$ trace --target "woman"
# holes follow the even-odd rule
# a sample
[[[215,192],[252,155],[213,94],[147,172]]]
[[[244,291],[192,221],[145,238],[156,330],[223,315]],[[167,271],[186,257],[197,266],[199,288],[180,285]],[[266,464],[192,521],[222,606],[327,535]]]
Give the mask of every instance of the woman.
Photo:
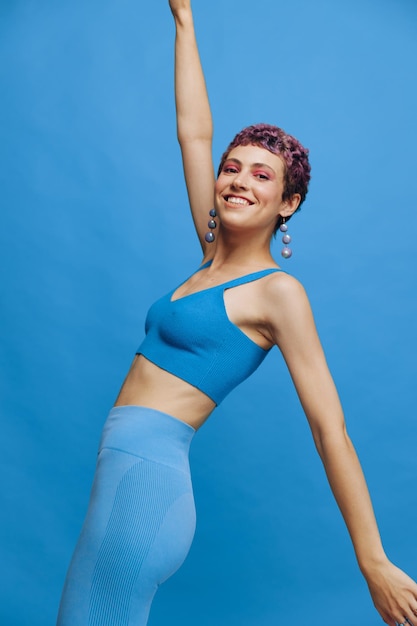
[[[290,242],[286,223],[305,199],[310,173],[308,153],[299,142],[274,126],[258,125],[240,132],[223,155],[216,181],[211,158],[212,120],[194,33],[190,0],[169,0],[176,26],[176,100],[178,131],[191,210],[203,251],[203,263],[191,277],[152,306],[147,317],[146,334],[104,428],[89,509],[67,577],[58,618],[58,626],[142,626],[147,623],[151,602],[158,585],[179,568],[189,549],[194,533],[195,515],[188,461],[188,449],[194,433],[231,389],[253,372],[273,345],[277,345],[284,356],[304,409],[332,489],[352,539],[359,565],[366,579],[377,610],[388,625],[417,624],[417,584],[388,560],[383,550],[365,481],[355,451],[348,437],[339,400],[318,339],[307,297],[299,282],[282,272],[270,254],[271,237],[280,227],[285,245]],[[291,255],[287,245],[283,256]]]

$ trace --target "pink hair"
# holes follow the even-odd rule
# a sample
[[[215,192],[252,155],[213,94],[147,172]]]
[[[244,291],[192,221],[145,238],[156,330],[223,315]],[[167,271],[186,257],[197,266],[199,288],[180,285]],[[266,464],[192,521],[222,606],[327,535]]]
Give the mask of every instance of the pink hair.
[[[285,166],[283,200],[289,199],[296,193],[300,194],[301,198],[297,211],[304,201],[307,194],[311,168],[308,158],[309,151],[295,138],[278,127],[264,123],[260,123],[245,128],[236,135],[222,156],[218,171],[219,175],[231,150],[238,146],[257,145],[281,157]],[[283,218],[279,217],[275,231],[280,227]]]

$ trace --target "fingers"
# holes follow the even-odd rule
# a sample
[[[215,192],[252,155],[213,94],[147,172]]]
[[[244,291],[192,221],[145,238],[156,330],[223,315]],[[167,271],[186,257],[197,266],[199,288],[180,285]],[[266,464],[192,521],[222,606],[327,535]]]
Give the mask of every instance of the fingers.
[[[412,611],[410,613],[410,617],[404,616],[401,621],[396,621],[395,624],[397,626],[417,626],[417,617],[416,612]]]
[[[402,619],[397,623],[402,624],[405,626],[417,626],[417,600],[414,596],[409,603],[409,607],[404,611],[404,615]]]
[[[408,604],[407,599],[401,607],[398,603],[397,607],[391,606],[388,610],[384,609],[380,606],[375,605],[385,623],[389,626],[417,626],[417,608],[414,600]]]
[[[410,613],[404,617],[405,626],[413,626],[417,626],[417,606],[413,606],[413,607],[410,608]],[[417,605],[417,601],[416,604]]]

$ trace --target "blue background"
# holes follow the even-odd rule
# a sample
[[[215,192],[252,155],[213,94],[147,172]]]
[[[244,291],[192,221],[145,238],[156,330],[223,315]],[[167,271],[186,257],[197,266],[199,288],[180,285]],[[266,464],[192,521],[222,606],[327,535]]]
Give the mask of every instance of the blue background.
[[[143,333],[144,314],[152,301],[192,272],[201,258],[190,220],[175,133],[172,74],[174,28],[166,1],[99,0],[0,0],[0,126],[1,408],[0,623],[10,626],[44,626],[54,623],[62,583],[87,505],[100,430]],[[314,176],[306,205],[291,222],[294,256],[284,266],[305,284],[313,305],[317,324],[345,409],[348,425],[365,469],[387,551],[392,559],[417,578],[416,403],[416,266],[416,114],[417,6],[414,0],[300,0],[291,2],[232,0],[194,1],[194,11],[215,121],[215,162],[232,136],[246,124],[264,121],[279,124],[310,148]],[[304,623],[310,626],[380,624],[356,565],[348,536],[330,493],[305,420],[279,352],[275,349],[255,375],[228,397],[194,439],[192,461],[198,520],[196,539],[186,564],[157,594],[149,626],[263,626]],[[273,245],[278,260],[280,244]]]

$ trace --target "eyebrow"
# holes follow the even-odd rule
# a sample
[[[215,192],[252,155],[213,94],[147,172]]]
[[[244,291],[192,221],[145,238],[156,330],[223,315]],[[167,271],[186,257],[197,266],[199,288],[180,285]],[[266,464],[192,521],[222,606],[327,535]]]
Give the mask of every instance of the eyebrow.
[[[256,167],[267,168],[273,172],[276,173],[274,169],[269,165],[265,163],[259,162],[251,164],[251,167]],[[226,162],[233,162],[237,164],[242,165],[242,163],[239,159],[231,157],[226,159]]]

